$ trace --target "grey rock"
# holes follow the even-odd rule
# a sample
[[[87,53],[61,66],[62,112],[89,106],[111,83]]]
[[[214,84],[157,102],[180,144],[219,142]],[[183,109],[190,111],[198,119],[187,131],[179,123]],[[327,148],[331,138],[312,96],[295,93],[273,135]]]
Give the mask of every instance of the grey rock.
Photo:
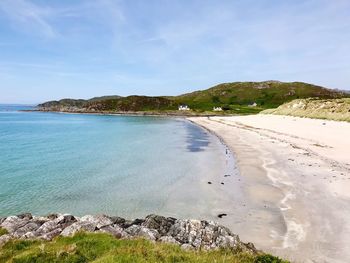
[[[48,218],[42,217],[35,217],[35,215],[31,221],[30,219],[30,222],[35,223],[41,226],[42,225],[47,222],[50,221]]]
[[[222,248],[231,248],[235,247],[239,240],[238,236],[232,234],[230,230],[213,222],[209,221],[189,220],[177,220],[173,226],[172,226],[167,234],[173,237],[180,243],[183,244],[190,244],[197,249],[201,248],[205,249]]]
[[[16,216],[19,218],[22,219],[29,219],[29,220],[33,218],[31,213],[24,213]]]
[[[75,233],[79,231],[94,232],[96,229],[96,224],[86,221],[82,221],[80,222],[76,222],[69,226],[64,229],[61,234],[63,236],[71,236],[75,234]]]
[[[40,239],[51,240],[59,235],[65,236],[69,236],[73,235],[79,231],[108,233],[117,238],[144,238],[153,241],[176,244],[180,245],[184,249],[218,249],[222,248],[235,249],[253,253],[258,252],[252,243],[245,244],[240,241],[238,236],[234,234],[227,228],[211,221],[189,220],[178,219],[154,215],[148,215],[145,219],[125,220],[124,218],[101,215],[94,216],[90,215],[79,218],[69,215],[52,214],[46,217],[33,216],[28,213],[17,216],[11,216],[0,219],[0,227],[5,229],[10,233],[0,237],[0,246],[12,238],[29,239]]]
[[[109,218],[113,221],[113,224],[115,224],[119,225],[124,224],[126,220],[124,218],[116,216],[113,216]]]
[[[10,233],[12,233],[16,231],[18,229],[22,227],[28,223],[29,221],[29,219],[25,218],[22,219],[16,216],[9,216],[2,222],[1,227],[5,229]]]
[[[202,222],[198,220],[194,220],[190,219],[192,220],[177,220],[173,226],[172,226],[167,234],[173,237],[179,242],[182,244],[188,243],[192,244],[196,247],[199,247],[201,243],[201,239],[200,241],[201,236]]]
[[[29,222],[29,223],[18,229],[13,233],[13,235],[15,238],[19,238],[25,235],[26,233],[35,231],[41,226],[38,224],[33,222]]]
[[[53,220],[59,217],[60,215],[61,214],[54,213],[52,214],[50,214],[45,217],[49,219],[49,220]]]
[[[181,244],[177,241],[176,240],[176,239],[171,236],[164,236],[160,237],[158,241],[162,242],[163,243],[178,244],[178,245]]]
[[[117,225],[113,225],[115,226],[105,226],[101,228],[100,227],[100,232],[112,234],[114,237],[119,238],[126,238],[131,236],[126,232],[125,233],[124,229]]]
[[[149,240],[153,240],[154,241],[158,239],[159,235],[158,231],[153,229],[149,229],[145,227],[137,225],[133,225],[131,226],[125,230],[130,236],[135,237],[141,237],[145,238]]]
[[[98,216],[86,215],[88,216],[84,216],[81,218],[80,219],[81,222],[88,222],[95,225],[98,229],[102,228],[103,227],[108,226],[113,224],[113,220],[109,217],[104,215],[96,215]]]
[[[69,225],[77,221],[77,220],[73,215],[67,214],[63,214],[65,215],[62,215],[56,218],[57,221],[58,219],[58,223],[61,224],[65,225]]]
[[[46,222],[42,225],[41,225],[37,231],[36,235],[41,236],[44,234],[46,234],[56,229],[61,228],[59,229],[64,229],[77,221],[75,217],[71,215],[61,215],[54,219]]]
[[[153,215],[149,215],[144,219],[146,220],[142,223],[142,227],[143,226],[150,229],[154,229],[158,231],[162,236],[167,234],[170,229],[175,223],[176,219],[174,218],[168,217],[168,218],[161,216],[155,215],[151,214]]]
[[[45,240],[51,240],[55,237],[61,234],[62,230],[61,228],[57,228],[53,230],[38,237]]]
[[[46,222],[37,229],[36,234],[38,236],[48,233],[58,228],[59,228],[59,226],[57,221],[56,219],[54,220],[48,221]]]
[[[20,238],[25,239],[33,239],[37,238],[37,235],[36,237],[35,232],[28,232],[26,233]]]
[[[121,227],[126,228],[128,228],[133,225],[140,225],[146,220],[142,219],[136,219],[134,220],[126,220],[122,225],[121,223]]]

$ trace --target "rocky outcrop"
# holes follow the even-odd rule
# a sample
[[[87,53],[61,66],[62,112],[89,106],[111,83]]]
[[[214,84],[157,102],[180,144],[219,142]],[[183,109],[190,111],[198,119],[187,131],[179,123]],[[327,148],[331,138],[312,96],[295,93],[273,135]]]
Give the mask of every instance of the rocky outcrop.
[[[81,217],[66,214],[62,215],[58,214],[52,214],[45,217],[37,217],[28,213],[22,215],[0,218],[0,227],[7,230],[8,234],[0,236],[0,246],[12,239],[34,239],[51,240],[58,236],[71,236],[80,231],[109,233],[117,238],[144,238],[153,241],[177,244],[186,249],[214,249],[225,248],[246,251],[256,253],[256,250],[252,244],[246,244],[240,241],[238,235],[233,234],[229,229],[215,222],[202,220],[184,219],[178,219],[170,217],[165,217],[157,215],[149,215],[144,219],[126,220],[120,217],[113,217],[105,215],[89,215]]]

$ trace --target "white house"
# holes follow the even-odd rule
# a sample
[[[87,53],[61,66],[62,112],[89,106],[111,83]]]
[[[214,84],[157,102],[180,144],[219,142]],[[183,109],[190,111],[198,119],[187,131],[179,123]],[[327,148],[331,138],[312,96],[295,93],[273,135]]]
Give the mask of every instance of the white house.
[[[213,107],[213,111],[222,111],[222,108],[220,107]]]
[[[256,107],[257,105],[257,103],[255,101],[253,104],[249,104],[248,107]]]
[[[187,111],[191,109],[186,105],[180,105],[178,108],[179,111]]]

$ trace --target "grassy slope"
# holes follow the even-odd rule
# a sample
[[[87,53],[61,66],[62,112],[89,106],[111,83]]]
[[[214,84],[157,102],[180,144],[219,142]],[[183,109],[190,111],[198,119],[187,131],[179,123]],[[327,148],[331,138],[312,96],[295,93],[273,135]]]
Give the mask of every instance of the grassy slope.
[[[224,250],[205,252],[207,251],[186,251],[175,245],[155,243],[141,239],[133,240],[119,240],[107,234],[78,233],[73,237],[59,237],[50,242],[44,241],[31,241],[25,240],[9,241],[0,251],[0,262],[34,263],[45,262],[94,262],[98,263],[115,262],[131,262],[135,263],[142,262],[227,262],[266,263],[271,262],[278,263],[287,262],[269,255],[254,256],[246,253]]]
[[[304,117],[313,118],[334,120],[339,121],[350,121],[350,98],[344,98],[342,99],[326,99],[322,100],[318,99],[303,99],[295,100],[291,102],[284,104],[275,109],[269,109],[262,112],[262,113],[266,114],[287,115],[299,117]]]
[[[199,91],[174,97],[174,99],[180,103],[188,104],[190,107],[205,110],[211,109],[215,106],[227,106],[233,110],[236,108],[248,111],[260,111],[263,109],[276,107],[286,102],[299,98],[317,97],[322,98],[327,98],[342,97],[346,95],[334,90],[326,89],[322,87],[300,82],[296,82],[288,83],[272,81],[268,81],[264,82],[238,82],[221,84],[203,91]],[[246,107],[246,106],[255,102],[259,105],[255,108]]]
[[[166,97],[131,96],[127,97],[110,96],[90,99],[92,100],[71,100],[67,99],[59,101],[53,101],[42,105],[45,106],[69,106],[81,108],[91,111],[170,111],[177,110],[178,105],[183,104],[189,105],[191,109],[200,112],[212,111],[214,106],[221,106],[230,113],[256,113],[268,108],[274,108],[286,102],[299,98],[317,97],[322,98],[336,98],[350,95],[333,90],[326,89],[322,87],[300,82],[287,83],[272,81],[264,82],[238,82],[221,84],[206,90],[198,91],[178,96]],[[256,107],[249,107],[247,105],[255,102],[259,105]]]

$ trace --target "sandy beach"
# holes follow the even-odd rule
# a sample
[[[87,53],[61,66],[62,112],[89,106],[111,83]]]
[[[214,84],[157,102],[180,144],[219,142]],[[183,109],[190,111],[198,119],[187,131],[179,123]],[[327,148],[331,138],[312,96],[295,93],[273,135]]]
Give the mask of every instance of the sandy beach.
[[[350,123],[270,115],[255,115],[253,116],[218,117],[194,117],[189,120],[215,133],[223,140],[233,153],[239,170],[239,178],[230,177],[228,185],[238,184],[239,191],[235,188],[225,190],[232,198],[236,198],[228,208],[228,214],[220,222],[229,227],[245,241],[253,242],[258,248],[297,262],[350,262],[350,127]],[[234,191],[238,191],[239,197],[234,197]]]

